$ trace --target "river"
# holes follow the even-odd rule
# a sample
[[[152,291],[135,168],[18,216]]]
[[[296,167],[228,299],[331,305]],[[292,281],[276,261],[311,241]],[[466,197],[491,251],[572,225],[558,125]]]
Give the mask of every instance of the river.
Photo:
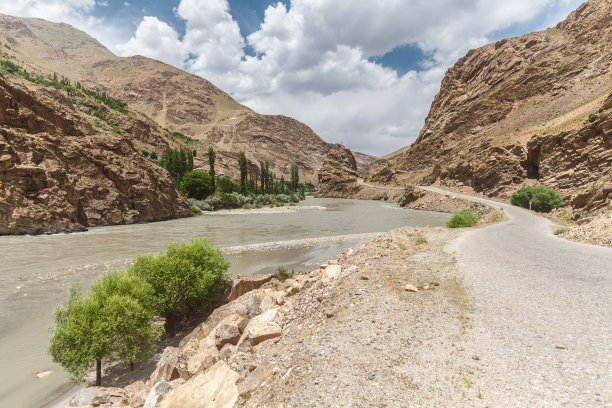
[[[83,233],[41,236],[0,236],[0,407],[41,407],[68,386],[68,378],[59,366],[52,363],[46,351],[49,337],[48,329],[55,306],[65,298],[70,284],[77,278],[85,289],[109,268],[122,268],[128,260],[139,254],[152,253],[163,250],[170,242],[201,238],[209,239],[215,245],[223,248],[269,242],[387,231],[400,226],[441,226],[448,218],[448,214],[407,210],[386,202],[332,199],[319,199],[308,197],[300,206],[316,206],[293,213],[259,214],[207,214],[197,217],[153,223],[95,228]],[[241,254],[234,249],[228,257],[232,262],[231,273],[273,272],[280,265],[292,268],[307,268],[335,255],[355,243],[350,240],[333,240],[324,240],[317,245],[293,246],[265,252],[250,250]],[[37,371],[54,370],[50,376],[38,380],[33,373]]]

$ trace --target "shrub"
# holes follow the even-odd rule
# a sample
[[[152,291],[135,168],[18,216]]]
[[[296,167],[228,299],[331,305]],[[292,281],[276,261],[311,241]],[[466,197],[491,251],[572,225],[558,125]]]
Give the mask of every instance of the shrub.
[[[470,227],[475,225],[477,221],[474,213],[470,210],[465,209],[456,213],[445,223],[448,228],[457,228]]]
[[[187,243],[174,243],[169,245],[166,251],[155,256],[151,255],[139,256],[128,265],[128,271],[142,278],[153,287],[152,306],[157,314],[166,318],[166,328],[172,337],[175,333],[175,324],[180,317],[197,306],[204,306],[209,304],[219,289],[225,284],[226,276],[230,263],[224,259],[220,251],[212,247],[208,241],[194,240]]]
[[[235,195],[231,194],[220,193],[221,206],[224,208],[237,208],[242,206],[242,205],[239,200]]]
[[[158,158],[158,156],[156,152],[154,151],[153,150],[150,154],[150,158],[153,160],[157,160]]]
[[[230,179],[226,178],[220,178],[216,180],[216,189],[224,193],[229,194],[235,191],[239,191],[239,186],[235,185]]]
[[[427,243],[428,241],[424,236],[420,235],[416,237],[415,241],[418,245]]]
[[[201,200],[206,198],[213,192],[212,179],[209,174],[199,171],[191,171],[184,174],[179,190],[189,198],[193,198]]]
[[[559,235],[564,233],[570,230],[566,227],[557,227],[553,232],[554,235]]]
[[[145,149],[141,149],[141,153],[146,157],[149,157],[150,153]]]
[[[525,186],[513,193],[511,199],[511,204],[517,206],[525,208],[530,208],[530,201],[531,203],[531,209],[538,212],[550,212],[552,209],[557,208],[562,204],[562,199],[559,193],[552,189],[542,186]]]
[[[284,281],[293,277],[294,273],[294,271],[289,272],[285,267],[279,266],[276,271],[274,276],[279,280]]]

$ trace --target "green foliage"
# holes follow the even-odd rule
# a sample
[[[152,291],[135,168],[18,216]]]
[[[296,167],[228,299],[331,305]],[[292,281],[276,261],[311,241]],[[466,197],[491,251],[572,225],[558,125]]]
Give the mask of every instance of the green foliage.
[[[557,208],[562,204],[562,199],[559,193],[552,189],[539,185],[541,186],[525,186],[513,193],[511,199],[511,204],[517,206],[525,208],[530,208],[530,201],[531,203],[531,209],[538,212],[550,212],[552,209]]]
[[[173,337],[176,320],[182,315],[197,306],[207,305],[218,291],[225,284],[227,268],[231,265],[223,257],[220,251],[212,247],[208,241],[194,240],[187,243],[174,243],[169,245],[166,251],[155,256],[151,255],[139,256],[128,266],[128,271],[144,279],[153,287],[152,306],[157,314],[166,318],[166,328]]]
[[[158,156],[156,152],[154,151],[153,150],[150,154],[150,158],[153,160],[157,160],[158,158]]]
[[[105,90],[100,92],[86,88],[78,81],[74,86],[67,77],[58,78],[57,72],[46,77],[39,75],[30,75],[27,70],[23,69],[17,64],[8,60],[0,60],[0,71],[4,71],[16,76],[21,77],[31,82],[47,86],[53,87],[59,90],[64,90],[70,96],[89,96],[112,109],[124,113],[128,113],[127,107],[127,103],[121,101],[108,96]]]
[[[221,207],[224,208],[238,208],[243,206],[243,205],[236,196],[237,195],[221,193],[220,195],[221,203]]]
[[[279,266],[276,271],[274,275],[278,280],[283,281],[284,281],[293,277],[294,273],[293,269],[290,273],[285,267]]]
[[[103,358],[115,357],[126,363],[132,363],[138,358],[148,358],[153,355],[155,343],[164,329],[153,324],[151,320],[153,311],[151,307],[150,299],[153,293],[152,287],[140,278],[121,272],[111,271],[95,284],[86,298],[81,297],[77,282],[71,287],[68,299],[55,310],[50,341],[49,351],[54,361],[62,365],[75,380],[81,380],[93,363],[100,365]],[[101,377],[99,372],[96,383],[101,385]]]
[[[240,188],[239,186],[233,183],[230,179],[226,178],[219,178],[221,179],[217,179],[216,186],[216,190],[227,194],[233,193],[235,191],[237,192]]]
[[[447,228],[459,228],[470,227],[475,225],[477,221],[474,213],[470,210],[466,209],[455,213],[446,223]]]
[[[291,179],[290,186],[293,191],[297,191],[298,190],[299,180],[299,167],[296,165],[292,165],[291,168]]]
[[[145,149],[141,149],[141,153],[146,157],[149,157],[150,153]]]
[[[182,149],[169,149],[161,158],[160,165],[168,171],[180,187],[184,174],[193,171],[193,157],[192,153]]]
[[[570,230],[569,229],[569,228],[562,226],[561,227],[557,227],[553,232],[554,235],[560,235]]]
[[[248,165],[245,153],[241,152],[238,160],[240,173],[240,184],[241,192],[242,194],[246,194],[247,190],[247,179]]]
[[[186,143],[194,142],[198,141],[179,132],[172,132],[167,129],[165,129],[171,137],[182,141]],[[192,154],[195,158],[195,153],[194,155],[192,151]]]
[[[190,171],[185,173],[180,184],[179,189],[186,197],[201,200],[206,198],[214,192],[212,185],[211,175],[200,171]]]
[[[211,177],[213,189],[215,188],[216,184],[215,174],[215,170],[214,166],[215,164],[216,154],[213,148],[209,147],[207,155],[208,155],[209,167],[209,174]]]

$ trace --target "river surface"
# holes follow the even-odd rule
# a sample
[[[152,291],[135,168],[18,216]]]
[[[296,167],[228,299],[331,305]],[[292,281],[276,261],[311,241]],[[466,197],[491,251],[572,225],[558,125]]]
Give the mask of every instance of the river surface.
[[[300,206],[319,206],[292,213],[260,214],[208,214],[197,217],[146,224],[94,228],[84,233],[42,236],[0,236],[0,407],[40,407],[51,400],[69,386],[67,377],[59,366],[51,362],[47,352],[49,334],[48,329],[55,306],[63,300],[71,283],[78,278],[82,287],[86,288],[109,268],[122,268],[128,260],[139,254],[160,252],[171,242],[200,238],[209,239],[215,245],[223,248],[269,242],[387,231],[400,226],[441,226],[448,218],[448,214],[408,210],[384,202],[334,199],[317,199],[309,197]],[[306,268],[332,257],[350,246],[350,241],[323,240],[320,244],[263,251],[232,252],[228,257],[232,262],[231,273],[273,272],[280,265],[292,268]],[[35,378],[34,371],[54,370],[53,374],[41,379]]]

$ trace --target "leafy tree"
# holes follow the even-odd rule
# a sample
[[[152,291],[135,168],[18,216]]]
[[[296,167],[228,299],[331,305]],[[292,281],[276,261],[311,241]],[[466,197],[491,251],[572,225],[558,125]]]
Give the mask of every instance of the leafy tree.
[[[160,165],[167,170],[179,185],[185,173],[193,170],[193,157],[192,153],[186,151],[182,149],[170,149],[161,157]]]
[[[179,187],[180,191],[189,198],[194,198],[200,200],[204,199],[214,192],[211,176],[205,172],[197,171],[189,171],[183,175],[182,181]]]
[[[158,158],[158,156],[156,152],[154,151],[153,150],[150,154],[150,158],[153,160],[157,160]]]
[[[214,166],[216,157],[216,153],[215,153],[213,148],[209,147],[208,151],[209,169],[209,173],[211,177],[213,189],[214,189],[216,185],[215,174],[215,170]]]
[[[51,328],[51,334],[49,350],[54,362],[60,364],[70,375],[74,380],[81,381],[92,364],[96,363],[96,385],[101,386],[101,365],[102,359],[110,356],[113,350],[113,338],[109,335],[111,331],[108,319],[104,318],[97,302],[90,298],[82,298],[76,282],[70,289],[69,297],[65,302],[57,307],[54,313],[54,323]]]
[[[295,164],[291,166],[291,180],[290,184],[293,191],[297,191],[298,190],[299,180],[299,167]]]
[[[240,178],[241,194],[245,194],[247,190],[247,179],[248,165],[245,153],[241,151],[238,161],[239,162]]]
[[[525,186],[513,193],[511,199],[511,204],[525,208],[530,208],[530,202],[531,204],[531,209],[538,212],[550,212],[552,209],[557,208],[561,205],[563,201],[559,193],[552,189],[539,185],[541,186]]]
[[[220,251],[212,247],[208,241],[195,240],[188,243],[174,243],[169,245],[165,253],[161,253],[155,256],[151,255],[139,256],[128,266],[128,271],[143,278],[153,287],[154,293],[152,300],[153,307],[156,313],[166,319],[166,329],[171,336],[175,336],[175,327],[177,320],[195,306],[204,305],[211,301],[213,296],[225,283],[227,269],[231,266],[223,257]]]
[[[226,178],[221,178],[217,180],[217,190],[218,190],[224,193],[231,193],[237,190],[236,186],[230,179]]]

